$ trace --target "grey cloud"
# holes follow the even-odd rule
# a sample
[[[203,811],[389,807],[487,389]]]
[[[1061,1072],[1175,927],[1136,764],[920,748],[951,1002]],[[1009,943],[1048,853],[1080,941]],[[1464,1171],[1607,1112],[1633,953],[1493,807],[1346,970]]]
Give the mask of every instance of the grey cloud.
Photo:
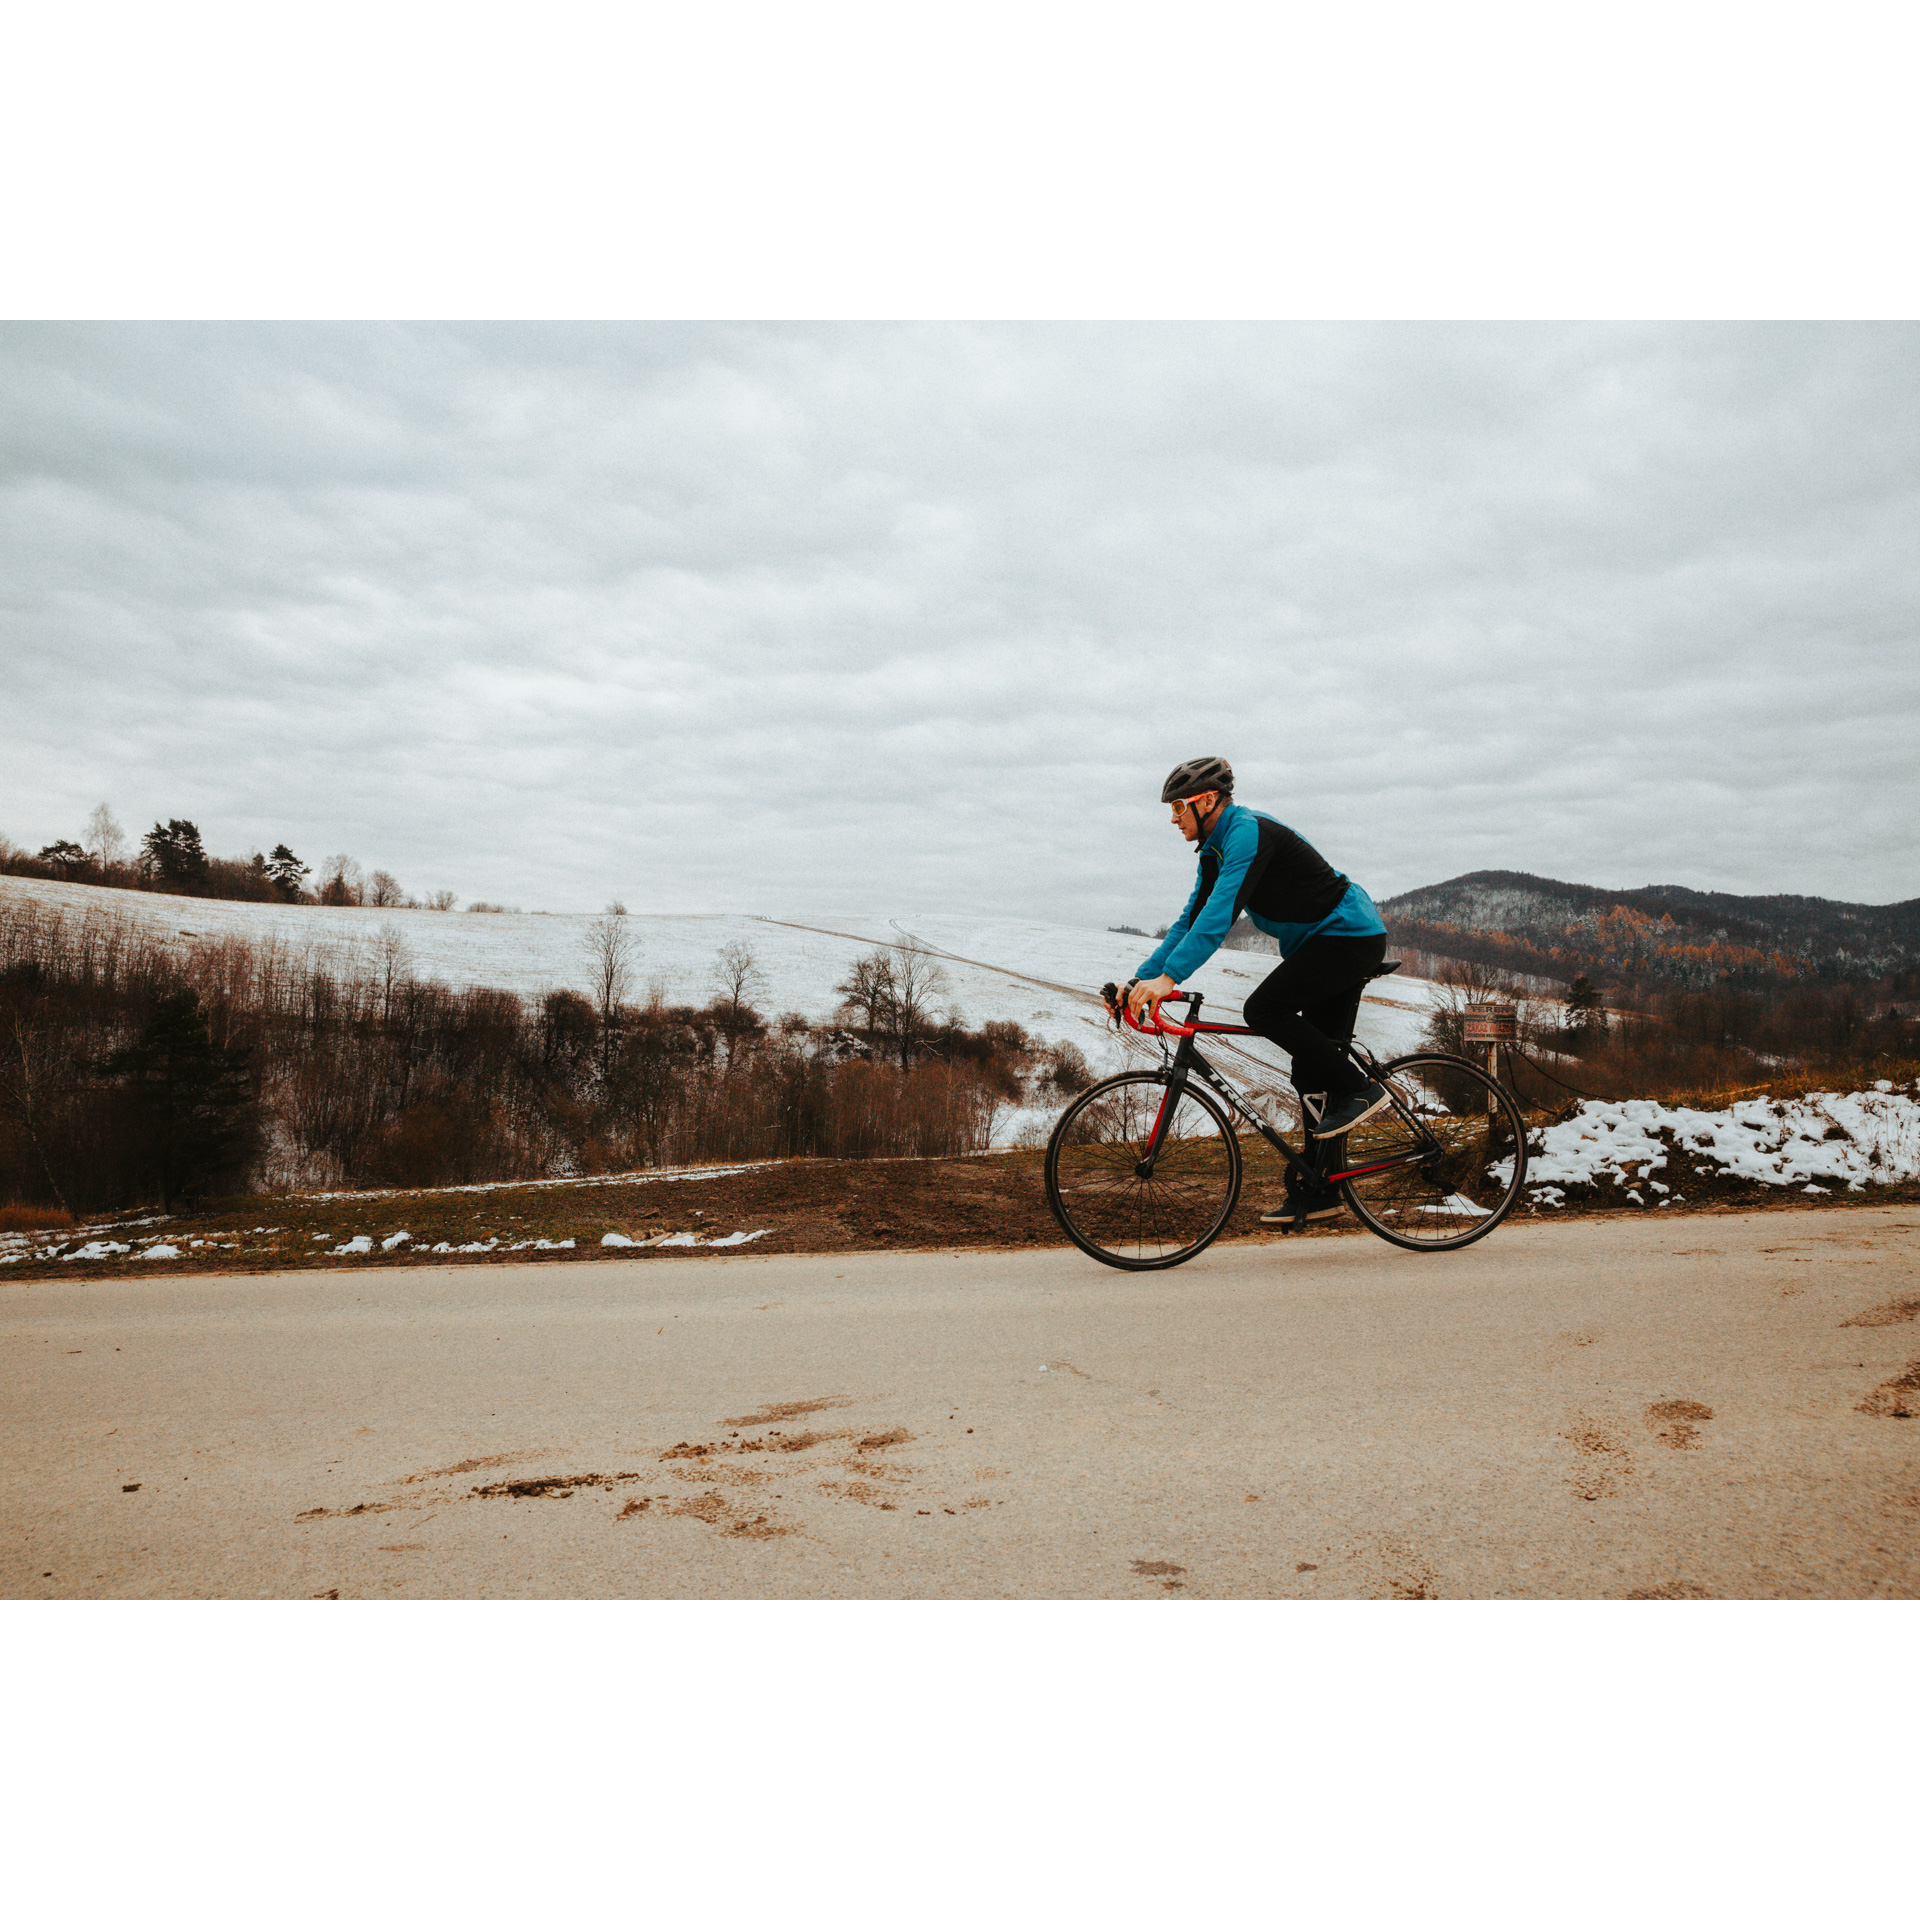
[[[10,691],[19,716],[0,826],[38,844],[109,795],[127,820],[190,813],[215,846],[349,847],[412,883],[545,904],[814,910],[948,907],[1104,921],[1172,911],[1191,864],[1152,803],[1164,765],[1201,749],[1230,754],[1247,797],[1300,827],[1379,894],[1490,864],[1622,885],[1651,880],[1886,899],[1915,892],[1916,329],[1903,326],[859,326],[12,326],[0,331],[0,467]]]

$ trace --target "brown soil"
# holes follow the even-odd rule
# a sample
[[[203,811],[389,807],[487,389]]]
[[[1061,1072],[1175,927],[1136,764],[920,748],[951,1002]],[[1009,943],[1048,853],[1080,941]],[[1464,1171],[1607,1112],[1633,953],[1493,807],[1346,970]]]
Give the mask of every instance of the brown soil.
[[[569,1476],[553,1476],[488,1484],[469,1489],[469,1498],[568,1498],[579,1488],[600,1488],[638,1480],[638,1473],[626,1472],[610,1475],[592,1473]]]
[[[1621,1480],[1633,1473],[1633,1456],[1619,1436],[1591,1417],[1578,1416],[1560,1436],[1572,1445],[1578,1457],[1571,1479],[1571,1489],[1575,1497],[1588,1502],[1615,1496]]]
[[[789,1161],[709,1178],[625,1183],[610,1179],[468,1191],[432,1189],[376,1195],[253,1195],[215,1203],[165,1226],[181,1258],[150,1265],[125,1254],[82,1263],[30,1261],[0,1270],[0,1284],[211,1271],[364,1273],[368,1268],[746,1257],[790,1253],[838,1254],[881,1249],[1005,1249],[1066,1244],[1043,1195],[1041,1153],[1025,1151],[973,1158],[884,1161]],[[1688,1198],[1669,1211],[1692,1214],[1769,1207],[1834,1211],[1850,1205],[1882,1206],[1920,1198],[1920,1187],[1883,1187],[1815,1202],[1797,1194],[1670,1168],[1656,1175]],[[1242,1193],[1223,1240],[1273,1240],[1257,1217],[1285,1200],[1281,1162],[1258,1144],[1248,1149]],[[1523,1207],[1515,1218],[1556,1219],[1603,1212],[1622,1219],[1655,1214],[1606,1181],[1591,1191],[1570,1187],[1564,1209]],[[602,1247],[608,1232],[639,1240],[666,1231],[695,1233],[705,1240],[752,1232],[764,1236],[726,1249]],[[106,1220],[39,1238],[46,1246],[156,1232],[129,1219],[123,1227]],[[838,1402],[805,1402],[741,1416],[727,1425],[772,1424]],[[1346,1215],[1307,1230],[1313,1235],[1364,1233],[1358,1221]],[[439,1241],[457,1246],[497,1240],[489,1253],[433,1253]],[[377,1251],[344,1256],[328,1250],[364,1234]],[[513,1241],[573,1240],[571,1249],[513,1248]],[[403,1230],[412,1238],[390,1253],[377,1250],[383,1240]]]
[[[1840,1324],[1846,1327],[1876,1327],[1896,1324],[1920,1318],[1920,1295],[1892,1300],[1847,1319]]]
[[[1913,1417],[1920,1408],[1920,1359],[1901,1374],[1881,1384],[1859,1404],[1858,1411],[1904,1419]]]
[[[1685,1450],[1698,1447],[1698,1424],[1714,1417],[1712,1409],[1697,1401],[1682,1399],[1671,1399],[1652,1403],[1645,1411],[1646,1424],[1659,1443],[1670,1448]]]
[[[815,1399],[778,1403],[763,1407],[759,1412],[725,1419],[717,1423],[730,1429],[772,1424],[851,1404],[848,1396],[825,1396]]]

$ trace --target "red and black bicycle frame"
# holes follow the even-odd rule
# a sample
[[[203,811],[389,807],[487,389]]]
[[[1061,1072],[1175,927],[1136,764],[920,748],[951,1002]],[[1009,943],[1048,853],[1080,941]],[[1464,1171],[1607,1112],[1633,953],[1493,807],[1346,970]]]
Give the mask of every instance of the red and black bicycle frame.
[[[1149,1138],[1136,1170],[1141,1178],[1151,1177],[1177,1099],[1190,1078],[1200,1079],[1272,1145],[1292,1168],[1335,1187],[1355,1177],[1422,1163],[1442,1150],[1418,1114],[1394,1094],[1394,1103],[1421,1143],[1416,1150],[1358,1166],[1318,1169],[1276,1129],[1199,1052],[1195,1042],[1199,1035],[1251,1036],[1255,1031],[1245,1025],[1202,1021],[1203,995],[1183,992],[1166,995],[1166,1000],[1187,1002],[1191,1018],[1185,1023],[1166,1019],[1158,1008],[1150,1012],[1146,1022],[1137,1019],[1123,1001],[1118,1004],[1118,1016],[1135,1031],[1150,1037],[1172,1038],[1178,1041],[1168,1065],[1166,1089]],[[1349,1059],[1371,1079],[1377,1071],[1377,1063],[1348,1043],[1345,1049]]]

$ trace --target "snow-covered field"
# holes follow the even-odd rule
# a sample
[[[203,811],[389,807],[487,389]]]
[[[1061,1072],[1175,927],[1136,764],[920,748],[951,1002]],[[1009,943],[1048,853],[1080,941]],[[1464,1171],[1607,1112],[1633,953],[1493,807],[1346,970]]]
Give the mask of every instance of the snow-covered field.
[[[841,981],[860,956],[916,938],[935,949],[948,981],[942,998],[970,1028],[991,1020],[1015,1021],[1042,1042],[1073,1041],[1097,1073],[1114,1070],[1128,1058],[1128,1044],[1108,1028],[1097,994],[1103,981],[1126,979],[1153,949],[1152,940],[1028,920],[954,915],[774,918],[745,915],[632,915],[624,919],[633,943],[637,996],[656,983],[669,1003],[703,1004],[713,996],[718,950],[739,940],[751,946],[766,981],[753,1001],[770,1020],[790,1010],[822,1023],[838,1013]],[[169,941],[271,938],[349,969],[360,958],[370,965],[389,935],[399,937],[413,972],[457,987],[480,985],[534,994],[561,987],[587,991],[592,977],[584,936],[598,915],[437,913],[417,910],[329,909],[187,899],[0,876],[0,912],[24,906],[83,917],[90,913],[124,914]],[[1397,975],[1368,991],[1357,1036],[1381,1056],[1412,1050],[1428,1015],[1431,988]],[[1273,964],[1270,957],[1223,949],[1188,983],[1229,1019]]]

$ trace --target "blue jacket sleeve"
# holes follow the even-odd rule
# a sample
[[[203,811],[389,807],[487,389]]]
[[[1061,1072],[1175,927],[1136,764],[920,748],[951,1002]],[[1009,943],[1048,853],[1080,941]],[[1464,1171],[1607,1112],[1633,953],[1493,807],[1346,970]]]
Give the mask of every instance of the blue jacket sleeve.
[[[1221,841],[1219,875],[1195,918],[1200,889],[1199,881],[1182,914],[1149,961],[1141,977],[1150,979],[1162,971],[1180,984],[1215,954],[1233,925],[1236,900],[1259,845],[1259,827],[1251,813],[1243,811],[1229,825]]]

